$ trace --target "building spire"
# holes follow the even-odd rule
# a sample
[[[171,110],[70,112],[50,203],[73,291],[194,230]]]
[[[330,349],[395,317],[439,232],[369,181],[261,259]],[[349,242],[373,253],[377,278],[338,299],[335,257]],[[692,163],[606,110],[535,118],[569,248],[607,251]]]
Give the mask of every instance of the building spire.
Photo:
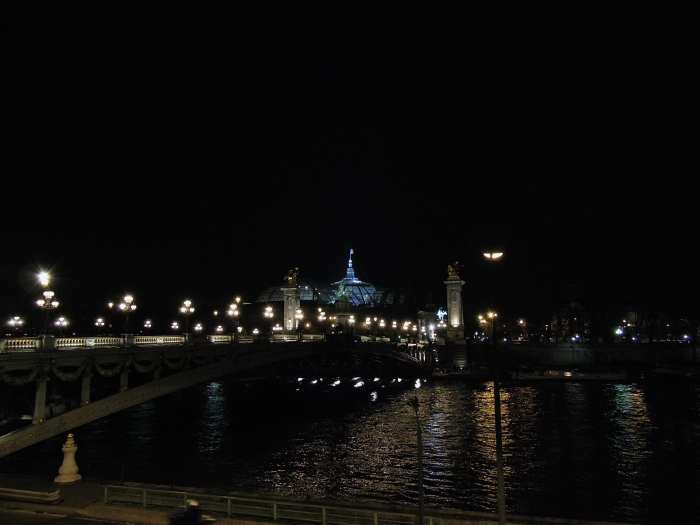
[[[346,272],[346,279],[353,280],[353,282],[356,278],[354,272],[352,261],[352,255],[354,254],[354,250],[351,248],[349,253],[349,257],[348,264]]]

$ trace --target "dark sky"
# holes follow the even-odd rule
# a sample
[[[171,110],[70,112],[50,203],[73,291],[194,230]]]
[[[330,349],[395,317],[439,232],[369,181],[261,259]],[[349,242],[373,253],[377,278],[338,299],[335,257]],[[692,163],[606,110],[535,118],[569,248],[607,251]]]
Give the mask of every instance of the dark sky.
[[[173,308],[186,294],[202,304],[222,304],[236,292],[252,296],[266,285],[278,283],[290,266],[300,266],[304,274],[325,282],[341,278],[349,247],[355,248],[358,276],[378,284],[440,292],[447,262],[458,258],[465,266],[467,304],[483,304],[492,287],[504,312],[535,315],[574,298],[595,309],[633,305],[697,315],[697,169],[691,141],[690,70],[684,63],[680,38],[612,26],[474,33],[474,21],[461,31],[415,31],[373,39],[360,31],[291,40],[287,33],[251,33],[204,24],[186,30],[150,24],[27,26],[11,24],[3,37],[8,59],[1,64],[4,88],[2,214],[1,313],[27,312],[37,292],[29,276],[39,266],[53,268],[66,310],[92,316],[108,298],[127,290],[135,293],[144,311]],[[507,256],[499,270],[486,269],[478,254],[487,246],[503,247]]]

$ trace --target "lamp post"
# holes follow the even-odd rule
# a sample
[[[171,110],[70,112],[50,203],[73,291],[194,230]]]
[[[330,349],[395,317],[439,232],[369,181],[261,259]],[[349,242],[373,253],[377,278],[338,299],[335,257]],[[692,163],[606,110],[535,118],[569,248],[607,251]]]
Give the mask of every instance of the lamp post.
[[[36,305],[45,312],[44,319],[43,333],[44,335],[48,334],[49,320],[49,315],[50,311],[56,309],[61,303],[53,297],[55,297],[54,291],[46,290],[42,293],[42,297],[36,301]]]
[[[100,317],[97,317],[94,323],[94,325],[96,328],[98,333],[100,333],[104,327],[105,326],[105,322],[104,318]]]
[[[495,329],[495,323],[498,316],[495,311],[488,311],[487,316],[491,323],[491,341],[495,363],[494,372],[494,384],[493,389],[494,393],[496,444],[497,493],[497,500],[499,525],[505,525],[505,504],[503,467],[502,434],[501,407],[499,378],[500,370],[500,361],[497,347]],[[482,252],[484,257],[488,262],[497,262],[501,260],[503,256],[503,252],[495,251]]]
[[[187,338],[189,327],[189,317],[196,311],[191,300],[187,299],[188,300],[184,300],[179,310],[182,315],[184,316],[185,320],[185,335]]]
[[[302,339],[302,333],[303,329],[302,325],[302,321],[304,318],[303,311],[300,307],[295,310],[295,317],[298,340],[301,341]]]
[[[54,326],[56,326],[59,330],[65,328],[69,325],[69,322],[65,317],[61,316],[54,322]]]
[[[241,299],[238,295],[234,300],[229,306],[226,314],[234,320],[233,341],[235,342],[237,337],[241,330],[239,330],[240,326],[240,320],[239,322],[240,312],[239,306]]]
[[[265,318],[269,320],[270,328],[270,337],[272,334],[272,321],[271,321],[274,317],[274,310],[272,306],[269,305],[265,307],[263,315]]]
[[[128,328],[129,314],[137,309],[137,306],[134,302],[134,297],[130,294],[125,294],[118,306],[119,310],[125,314],[124,333],[126,336],[128,333]]]
[[[7,321],[7,325],[10,327],[13,332],[17,333],[21,329],[24,324],[24,320],[19,316],[13,316]]]

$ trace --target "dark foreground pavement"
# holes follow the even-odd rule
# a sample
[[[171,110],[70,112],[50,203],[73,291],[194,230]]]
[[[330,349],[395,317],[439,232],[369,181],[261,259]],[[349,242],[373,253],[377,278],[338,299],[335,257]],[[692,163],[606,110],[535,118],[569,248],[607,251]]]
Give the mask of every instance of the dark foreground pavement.
[[[10,512],[0,511],[0,524],[3,525],[106,525],[110,522],[85,519],[71,517],[66,517],[42,515],[31,513]]]

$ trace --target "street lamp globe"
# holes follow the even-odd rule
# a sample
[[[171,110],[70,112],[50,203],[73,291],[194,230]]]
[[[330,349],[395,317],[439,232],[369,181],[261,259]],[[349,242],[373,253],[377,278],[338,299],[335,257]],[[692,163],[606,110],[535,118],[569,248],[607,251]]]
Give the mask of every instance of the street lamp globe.
[[[37,279],[40,285],[45,288],[49,286],[51,280],[51,276],[49,272],[42,270],[37,274]]]

